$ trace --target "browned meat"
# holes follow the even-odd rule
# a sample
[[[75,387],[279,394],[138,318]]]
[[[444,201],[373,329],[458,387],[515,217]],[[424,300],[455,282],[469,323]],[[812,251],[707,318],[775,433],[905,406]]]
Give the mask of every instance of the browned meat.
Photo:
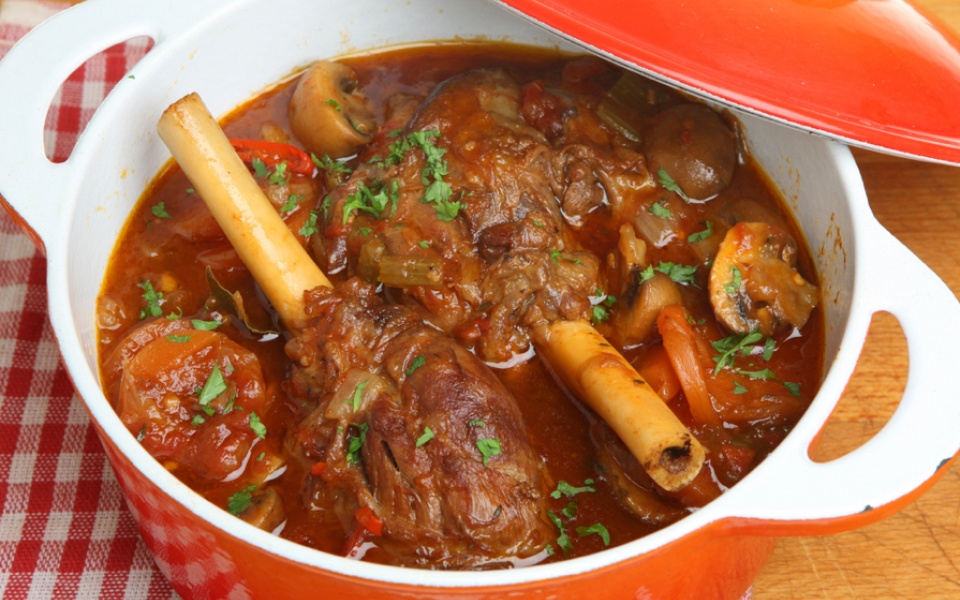
[[[524,559],[542,553],[552,534],[542,506],[545,495],[538,458],[532,449],[516,401],[479,359],[405,307],[383,304],[372,285],[353,278],[335,291],[319,289],[308,294],[308,313],[313,319],[309,327],[286,346],[295,365],[286,386],[290,397],[303,402],[309,412],[294,433],[295,452],[307,461],[310,492],[318,506],[335,506],[336,517],[348,532],[366,523],[362,511],[370,511],[383,526],[367,526],[366,534],[350,538],[344,552],[359,556],[370,541],[385,554],[384,561],[394,564],[438,568],[477,568]]]

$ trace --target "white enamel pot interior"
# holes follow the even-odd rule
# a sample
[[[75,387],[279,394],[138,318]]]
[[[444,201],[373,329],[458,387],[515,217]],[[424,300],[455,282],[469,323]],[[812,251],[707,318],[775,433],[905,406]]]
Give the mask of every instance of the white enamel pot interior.
[[[718,523],[748,535],[817,532],[862,524],[865,509],[899,505],[926,486],[960,447],[960,403],[944,391],[957,389],[956,357],[960,355],[960,307],[950,290],[922,263],[878,224],[870,211],[855,163],[846,147],[744,114],[739,116],[749,148],[787,200],[806,235],[822,282],[826,320],[826,373],[820,393],[794,431],[770,457],[724,496],[674,525],[632,543],[570,561],[505,571],[468,573],[428,572],[360,563],[305,548],[253,528],[198,497],[151,458],[124,427],[100,391],[96,352],[95,302],[115,240],[148,182],[171,157],[154,131],[163,108],[189,92],[199,92],[214,114],[222,114],[316,59],[392,45],[457,38],[483,38],[571,48],[569,44],[491,3],[467,0],[354,0],[350,2],[279,0],[198,1],[194,0],[92,0],[59,14],[30,34],[0,64],[0,89],[19,91],[5,96],[0,118],[0,193],[43,242],[47,256],[50,316],[67,368],[102,435],[130,461],[143,478],[194,513],[198,521],[246,540],[270,555],[357,579],[436,589],[510,589],[623,565]],[[910,373],[901,405],[883,430],[864,446],[842,458],[823,464],[810,461],[807,449],[836,404],[857,360],[873,312],[886,310],[898,317],[908,342]],[[151,36],[156,46],[113,91],[87,127],[68,162],[53,165],[44,156],[41,133],[47,108],[59,84],[87,58],[111,45],[139,36]]]

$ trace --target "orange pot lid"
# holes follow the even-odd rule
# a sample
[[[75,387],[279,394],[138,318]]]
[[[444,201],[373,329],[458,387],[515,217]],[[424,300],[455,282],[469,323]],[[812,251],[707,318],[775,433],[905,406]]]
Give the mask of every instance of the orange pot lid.
[[[534,21],[613,60],[704,97],[849,143],[888,153],[960,165],[960,41],[951,31],[904,0],[691,0],[663,1],[625,0],[497,0]]]

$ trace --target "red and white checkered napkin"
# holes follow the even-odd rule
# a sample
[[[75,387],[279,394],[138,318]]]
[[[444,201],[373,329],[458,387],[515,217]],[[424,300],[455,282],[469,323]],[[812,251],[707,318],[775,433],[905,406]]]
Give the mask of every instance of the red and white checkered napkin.
[[[90,598],[168,599],[177,597],[155,564],[141,539],[80,399],[74,394],[47,318],[46,261],[4,212],[0,210],[0,597],[5,599]],[[70,154],[79,133],[107,92],[147,50],[146,40],[136,40],[113,47],[90,60],[69,78],[52,104],[45,131],[45,142],[50,158],[60,162]],[[61,3],[32,0],[3,0],[0,4],[0,58],[31,28],[66,6]],[[3,107],[3,94],[13,91],[0,89],[0,111]]]

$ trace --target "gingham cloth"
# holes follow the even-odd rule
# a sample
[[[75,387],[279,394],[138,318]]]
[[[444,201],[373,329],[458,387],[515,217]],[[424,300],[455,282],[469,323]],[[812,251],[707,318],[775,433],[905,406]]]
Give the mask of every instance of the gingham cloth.
[[[156,599],[177,597],[158,569],[138,534],[90,421],[65,372],[47,316],[46,261],[4,212],[0,210],[0,598],[6,600],[59,598]],[[65,82],[50,109],[44,135],[48,156],[57,162],[65,159],[102,98],[147,49],[146,40],[135,40],[109,49],[87,62]],[[1,0],[0,5],[0,58],[32,27],[66,6],[62,3],[27,0]],[[0,110],[3,110],[3,95],[11,90],[0,90]]]

